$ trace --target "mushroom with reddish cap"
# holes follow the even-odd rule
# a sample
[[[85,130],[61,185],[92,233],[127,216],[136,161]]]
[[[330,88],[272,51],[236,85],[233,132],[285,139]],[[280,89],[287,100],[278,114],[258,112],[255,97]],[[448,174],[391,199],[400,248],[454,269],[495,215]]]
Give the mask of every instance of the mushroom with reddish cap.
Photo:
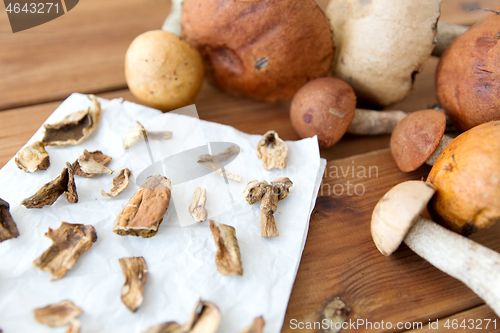
[[[290,111],[291,122],[297,133],[303,138],[317,135],[320,148],[326,148],[330,147],[340,140],[345,133],[364,135],[386,134],[391,133],[397,123],[407,116],[407,112],[399,111],[379,111],[360,109],[356,109],[356,96],[349,84],[337,78],[327,77],[313,80],[304,85],[297,93],[292,100]]]
[[[433,165],[439,155],[450,142],[454,138],[445,134],[446,124],[446,117],[444,113],[440,111],[432,109],[428,109],[411,113],[397,124],[391,136],[390,145],[392,155],[399,169],[404,172],[410,172],[415,170],[425,163]]]
[[[429,211],[435,221],[452,230],[467,235],[478,229],[486,228],[500,220],[500,121],[493,121],[475,127],[461,134],[450,143],[439,157],[430,172],[427,181],[433,184],[437,189],[436,194],[429,206]]]
[[[500,316],[500,254],[471,240],[444,228],[420,215],[435,191],[434,185],[420,181],[408,181],[397,185],[387,192],[377,204],[373,212],[371,224],[371,231],[372,237],[379,251],[386,256],[392,254],[399,246],[402,241],[417,254],[442,271],[464,283],[480,297],[494,310],[496,314]]]

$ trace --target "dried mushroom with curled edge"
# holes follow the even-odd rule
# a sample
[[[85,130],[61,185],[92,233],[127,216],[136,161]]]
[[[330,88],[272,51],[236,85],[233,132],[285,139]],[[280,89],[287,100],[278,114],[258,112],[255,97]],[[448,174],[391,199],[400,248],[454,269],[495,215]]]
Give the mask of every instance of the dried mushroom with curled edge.
[[[34,309],[33,311],[35,319],[39,323],[47,325],[51,327],[59,327],[67,325],[70,325],[68,332],[79,332],[79,328],[80,326],[78,321],[76,318],[80,316],[83,312],[80,308],[70,301],[69,300],[65,300],[58,303],[49,305],[43,308]],[[78,331],[74,330],[74,326],[78,326]]]
[[[66,198],[69,203],[78,203],[78,197],[76,189],[76,185],[74,179],[74,168],[68,163],[66,163],[66,168],[64,168],[60,175],[52,181],[44,185],[32,196],[23,200],[21,204],[29,209],[34,208],[41,208],[47,205],[51,205],[64,193],[66,193]]]
[[[251,205],[261,200],[260,213],[260,217],[261,237],[275,237],[280,236],[276,226],[274,215],[277,209],[277,205],[278,201],[282,200],[288,196],[290,187],[294,185],[288,177],[282,177],[275,180],[270,184],[265,181],[254,180],[247,184],[243,193],[247,202]]]
[[[5,200],[0,199],[0,243],[6,240],[19,237],[19,233],[16,225],[9,211],[9,205]]]
[[[239,182],[241,181],[243,177],[237,174],[232,173],[224,169],[219,163],[228,159],[232,156],[238,154],[240,150],[236,146],[231,146],[223,152],[216,155],[205,154],[198,157],[197,163],[214,171],[219,177],[226,178],[232,181]]]
[[[46,170],[50,166],[50,162],[49,155],[45,149],[45,145],[40,141],[36,142],[23,148],[16,154],[15,158],[15,162],[18,168],[28,173],[32,173],[38,170]]]
[[[146,238],[152,237],[156,234],[170,203],[171,194],[172,188],[170,180],[160,175],[149,176],[146,181],[136,193],[132,197],[128,202],[117,218],[112,231],[122,236],[126,235],[139,236]]]
[[[221,323],[221,315],[219,310],[216,305],[210,302],[199,300],[196,304],[187,322],[182,325],[182,326],[175,322],[169,322],[157,325],[148,329],[148,330],[143,333],[208,333],[216,333]]]
[[[239,247],[235,232],[235,228],[233,227],[210,220],[210,227],[217,249],[215,260],[218,271],[223,275],[230,276],[236,275],[241,276],[243,275],[242,265]]]
[[[82,155],[72,164],[75,169],[75,175],[82,177],[90,178],[98,174],[112,174],[114,171],[106,167],[105,164],[109,163],[112,159],[111,157],[104,154],[100,151],[89,152],[86,150],[84,150]]]
[[[125,277],[125,282],[121,294],[121,299],[130,311],[135,312],[143,304],[143,294],[148,275],[148,271],[144,257],[129,257],[127,258],[120,258],[119,262]]]
[[[46,145],[55,145],[63,147],[69,145],[77,145],[84,141],[95,129],[99,121],[101,110],[100,104],[94,95],[88,95],[88,97],[91,101],[91,105],[87,110],[77,111],[67,116],[59,122],[55,124],[48,124],[44,125],[44,136],[41,141]]]
[[[96,231],[92,225],[72,224],[66,222],[62,222],[60,227],[52,231],[51,227],[45,235],[53,241],[53,245],[48,249],[38,258],[34,261],[34,265],[40,269],[51,274],[51,281],[62,278],[73,266],[81,255],[90,248],[97,239]]]
[[[205,207],[207,197],[206,196],[206,190],[199,187],[197,187],[194,192],[193,196],[193,200],[188,209],[190,214],[195,220],[196,222],[200,223],[206,221],[208,217],[208,213]]]
[[[124,139],[125,145],[125,149],[127,149],[134,144],[141,138],[146,138],[156,140],[167,140],[172,138],[172,131],[146,131],[144,127],[137,121],[135,121],[135,126],[126,133]]]
[[[101,190],[101,195],[108,197],[114,197],[118,195],[122,192],[127,188],[129,183],[129,179],[131,172],[128,168],[126,168],[121,170],[117,176],[113,178],[113,186],[110,192],[111,193],[107,193],[103,190]]]
[[[257,157],[263,160],[263,168],[266,170],[270,170],[274,168],[282,169],[286,168],[287,162],[288,152],[288,148],[285,142],[280,138],[276,132],[271,130],[264,134],[257,146],[257,152],[256,150]]]
[[[251,325],[246,328],[242,331],[239,333],[262,333],[265,325],[265,322],[262,316],[255,318]]]

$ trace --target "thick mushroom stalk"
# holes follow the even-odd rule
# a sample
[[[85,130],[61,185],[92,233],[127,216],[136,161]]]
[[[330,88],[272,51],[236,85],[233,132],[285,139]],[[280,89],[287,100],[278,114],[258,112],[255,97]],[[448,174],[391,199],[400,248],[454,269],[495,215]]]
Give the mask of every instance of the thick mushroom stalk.
[[[494,310],[496,314],[500,316],[500,254],[460,235],[448,230],[420,215],[435,191],[435,186],[421,181],[407,181],[394,187],[377,203],[372,216],[371,227],[372,237],[377,247],[381,253],[387,256],[393,253],[403,241],[417,254],[442,271],[464,283],[480,297]]]

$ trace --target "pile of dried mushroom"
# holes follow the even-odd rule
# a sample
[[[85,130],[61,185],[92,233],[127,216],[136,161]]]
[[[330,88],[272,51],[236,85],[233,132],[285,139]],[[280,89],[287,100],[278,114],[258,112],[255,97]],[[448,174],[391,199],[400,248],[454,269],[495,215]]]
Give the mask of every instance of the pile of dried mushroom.
[[[129,200],[115,220],[112,231],[121,236],[129,235],[149,238],[156,234],[170,203],[172,191],[171,180],[161,175],[151,175]],[[43,139],[23,148],[16,156],[15,163],[22,170],[28,173],[45,170],[50,166],[49,154],[44,147],[54,145],[62,147],[81,144],[96,128],[101,114],[101,107],[95,96],[89,95],[92,104],[88,109],[70,114],[58,123],[45,126]],[[62,222],[58,229],[49,229],[45,235],[53,241],[52,245],[33,262],[36,267],[49,273],[52,280],[63,278],[76,262],[97,240],[96,229],[91,225]],[[64,192],[67,202],[75,205],[79,201],[75,177],[91,178],[99,174],[110,175],[114,172],[106,166],[113,159],[100,151],[88,151],[84,149],[82,155],[72,163],[67,162],[59,176],[42,186],[36,193],[21,202],[27,209],[40,208],[54,203]],[[278,201],[287,197],[292,184],[290,179],[282,177],[271,182],[254,180],[248,183],[243,193],[248,203],[252,204],[261,200],[260,215],[261,237],[279,236],[274,216]],[[220,274],[227,276],[243,276],[242,262],[235,227],[209,220],[209,225],[217,250],[215,254],[215,264]],[[122,301],[131,312],[135,312],[143,304],[145,287],[148,277],[148,269],[144,257],[125,257],[118,259],[125,279],[121,294]],[[199,300],[188,321],[182,325],[170,322],[150,328],[147,332],[215,332],[221,321],[220,311],[213,303]],[[68,332],[78,333],[81,325],[77,318],[84,312],[69,300],[34,310],[35,320],[52,327],[68,326]],[[286,168],[288,148],[285,142],[279,138],[276,132],[270,131],[263,136],[258,145],[256,155],[263,160],[263,169]],[[216,155],[205,154],[198,157],[197,163],[212,170],[219,176],[239,183],[243,177],[226,170],[220,163],[239,153],[239,148],[233,146]],[[137,120],[132,128],[124,137],[126,150],[142,138],[164,140],[172,138],[172,132],[148,132]],[[207,221],[209,215],[206,208],[207,190],[197,186],[194,192],[192,201],[187,209],[197,223]],[[20,236],[9,210],[9,204],[0,199],[0,242]],[[131,172],[125,167],[113,179],[113,187],[109,193],[101,189],[101,194],[106,197],[115,197],[124,191],[129,184]],[[261,332],[264,325],[263,317],[258,317],[244,332]]]

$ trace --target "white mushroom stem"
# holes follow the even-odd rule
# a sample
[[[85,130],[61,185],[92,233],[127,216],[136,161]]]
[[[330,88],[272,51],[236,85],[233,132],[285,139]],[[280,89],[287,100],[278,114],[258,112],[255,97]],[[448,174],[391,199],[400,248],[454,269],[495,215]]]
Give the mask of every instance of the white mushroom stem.
[[[369,135],[390,134],[398,123],[410,113],[396,110],[380,111],[361,109],[356,109],[354,117],[347,131],[347,133],[359,135]]]
[[[404,241],[414,252],[426,260],[431,264],[440,270],[464,283],[489,305],[497,315],[500,315],[500,254],[469,239],[444,228],[424,217],[420,216],[408,233]]]
[[[466,31],[467,31],[469,27],[460,25],[449,24],[444,22],[438,22],[437,31],[436,41],[436,45],[432,53],[433,57],[434,56],[440,57],[449,46],[455,39]]]
[[[433,166],[442,152],[446,147],[454,138],[450,136],[445,134],[441,140],[439,144],[433,154],[427,159],[425,163],[431,166]]]
[[[167,31],[180,36],[181,30],[182,4],[184,0],[171,0],[171,10],[168,16],[164,22],[162,26],[161,30]]]

